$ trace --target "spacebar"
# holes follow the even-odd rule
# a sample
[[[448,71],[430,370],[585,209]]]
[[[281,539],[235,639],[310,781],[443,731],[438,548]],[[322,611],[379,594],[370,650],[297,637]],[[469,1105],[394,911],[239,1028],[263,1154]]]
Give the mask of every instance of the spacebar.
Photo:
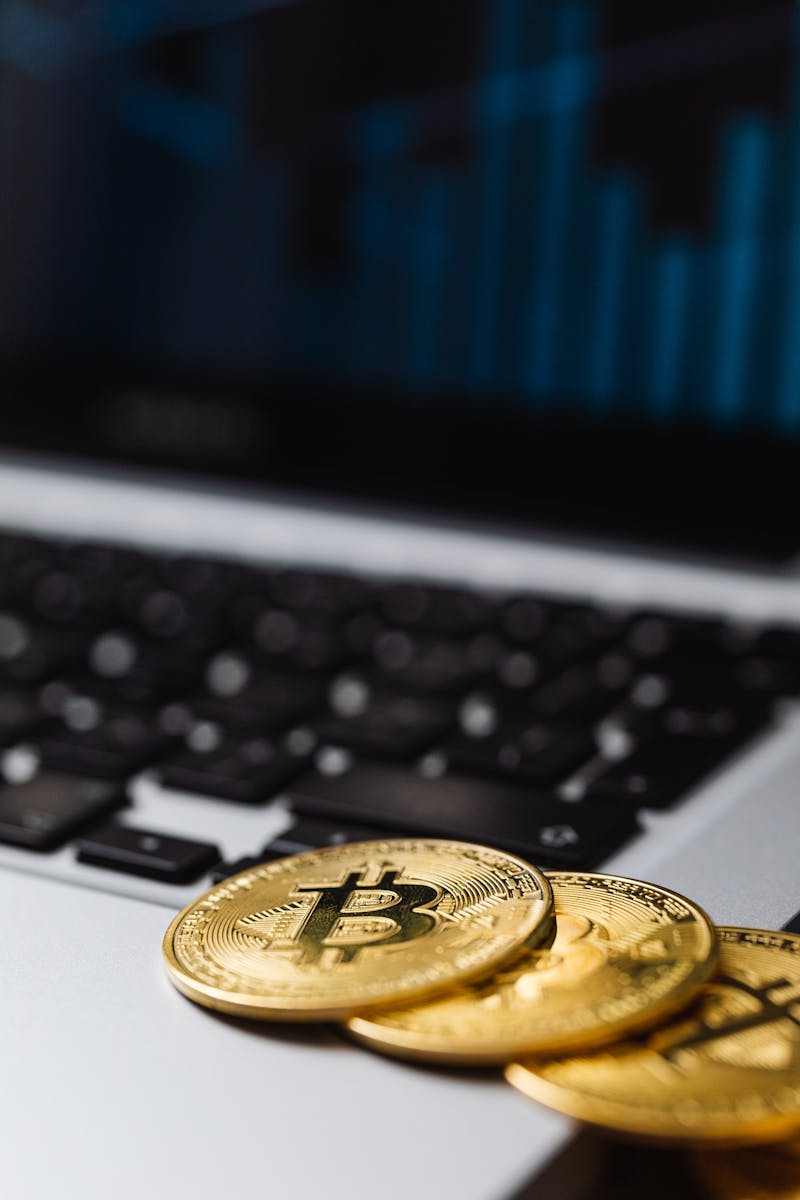
[[[638,830],[636,816],[619,805],[595,801],[585,804],[568,803],[518,787],[453,775],[429,780],[408,769],[358,764],[342,775],[328,776],[313,772],[302,777],[291,789],[291,802],[296,812],[328,816],[399,832],[474,841],[521,853],[544,863],[587,866],[598,863]]]

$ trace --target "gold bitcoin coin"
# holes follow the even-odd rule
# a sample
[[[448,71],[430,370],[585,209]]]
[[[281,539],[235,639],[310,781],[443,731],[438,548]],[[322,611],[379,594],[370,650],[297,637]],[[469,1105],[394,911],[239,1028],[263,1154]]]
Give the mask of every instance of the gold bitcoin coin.
[[[684,1016],[646,1036],[591,1055],[542,1061],[527,1059],[507,1067],[508,1081],[530,1096],[562,1112],[610,1131],[674,1143],[731,1145],[785,1140],[800,1132],[800,936],[739,928],[718,929],[720,944],[719,974],[704,988],[697,1004]]]
[[[318,1020],[347,1017],[362,1008],[417,999],[494,969],[539,930],[544,937],[552,920],[552,891],[543,874],[516,857],[480,846],[441,840],[385,840],[334,846],[274,861],[231,877],[188,906],[171,922],[162,945],[168,970],[179,991],[205,1006],[244,1016],[283,1020]]]
[[[632,1031],[647,1028],[687,1005],[713,971],[717,955],[716,935],[709,919],[696,905],[664,888],[616,876],[566,872],[547,872],[553,890],[557,930],[551,947],[527,951],[489,978],[463,985],[440,999],[417,1006],[354,1017],[347,1026],[354,1037],[376,1049],[399,1056],[453,1063],[499,1063],[522,1054],[555,1053],[607,1044]]]
[[[757,1150],[710,1151],[696,1152],[692,1157],[693,1170],[710,1200],[800,1200],[800,1163],[796,1156],[785,1156],[770,1148]]]

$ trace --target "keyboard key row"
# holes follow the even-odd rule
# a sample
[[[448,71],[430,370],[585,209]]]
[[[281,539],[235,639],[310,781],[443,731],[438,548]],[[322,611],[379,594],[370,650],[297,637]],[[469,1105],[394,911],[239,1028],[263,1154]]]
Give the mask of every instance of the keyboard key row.
[[[330,775],[309,771],[290,788],[291,806],[300,814],[332,818],[338,821],[422,835],[480,842],[519,852],[537,861],[584,865],[601,860],[636,832],[638,827],[634,809],[600,800],[574,805],[516,786],[452,775],[430,779],[407,769],[345,762],[341,773]]]
[[[27,782],[0,787],[0,841],[29,850],[44,852],[54,850],[86,829],[91,829],[77,839],[78,861],[176,884],[195,880],[220,859],[219,848],[209,844],[124,826],[106,819],[126,805],[123,792],[110,783],[44,771]]]
[[[370,690],[358,677],[342,677],[330,691],[328,706],[305,726],[285,727],[298,698],[290,690],[282,721],[274,713],[262,723],[245,721],[236,708],[234,722],[198,719],[208,711],[201,702],[172,703],[151,716],[144,708],[115,706],[103,698],[71,692],[68,686],[52,683],[41,695],[42,713],[25,694],[9,693],[0,704],[0,745],[12,746],[22,738],[37,761],[54,770],[123,782],[144,768],[155,768],[166,787],[252,804],[268,800],[300,774],[317,747],[327,744],[347,749],[367,761],[410,763],[421,758],[440,763],[438,771],[554,790],[598,756],[611,760],[608,769],[594,773],[593,793],[660,808],[670,803],[732,753],[766,722],[764,706],[748,706],[738,712],[726,704],[701,702],[690,708],[673,705],[651,708],[626,701],[596,727],[529,719],[519,710],[500,711],[488,698],[474,695],[458,709],[439,700]],[[277,707],[281,684],[276,679],[271,695]]]
[[[514,850],[537,861],[588,866],[606,855],[637,831],[634,809],[598,801],[574,805],[518,787],[456,776],[431,779],[409,769],[349,763],[342,751],[339,775],[307,770],[289,789],[291,807],[305,822],[271,846],[269,854],[292,853],[314,846],[320,836],[318,818],[336,823],[332,838],[340,841],[375,835],[375,831],[473,840]],[[40,851],[54,850],[87,829],[78,849],[82,861],[136,872],[137,865],[177,881],[199,861],[187,839],[153,832],[164,844],[136,842],[134,833],[113,833],[119,827],[98,823],[127,806],[126,794],[114,783],[42,770],[30,780],[0,786],[0,841]],[[160,852],[175,856],[175,867],[159,865]],[[185,864],[179,854],[179,842],[187,842]],[[217,860],[206,855],[198,873]]]
[[[115,870],[151,869],[173,878],[207,860],[214,847],[121,826],[98,826],[126,802],[124,783],[147,768],[168,788],[253,805],[292,791],[300,820],[286,838],[253,853],[280,853],[359,828],[469,838],[508,846],[545,863],[597,863],[636,830],[637,809],[675,804],[765,725],[775,697],[800,694],[800,630],[736,628],[720,620],[652,612],[626,613],[534,595],[502,597],[418,581],[371,581],[317,569],[255,566],[97,545],[79,545],[0,535],[0,747],[27,745],[40,774],[0,788],[0,840],[50,850],[82,832]]]

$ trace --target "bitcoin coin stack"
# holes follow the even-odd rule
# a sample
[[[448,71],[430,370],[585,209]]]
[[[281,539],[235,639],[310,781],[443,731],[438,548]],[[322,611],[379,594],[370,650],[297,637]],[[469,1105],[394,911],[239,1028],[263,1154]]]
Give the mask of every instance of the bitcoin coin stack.
[[[715,925],[695,903],[663,887],[610,875],[540,870],[514,855],[477,845],[441,840],[389,839],[335,846],[270,862],[231,877],[188,906],[169,925],[163,947],[168,971],[180,992],[204,1006],[244,1017],[284,1021],[339,1021],[350,1038],[378,1052],[433,1064],[503,1066],[509,1083],[536,1101],[607,1133],[688,1147],[697,1183],[710,1198],[800,1197],[800,936]]]

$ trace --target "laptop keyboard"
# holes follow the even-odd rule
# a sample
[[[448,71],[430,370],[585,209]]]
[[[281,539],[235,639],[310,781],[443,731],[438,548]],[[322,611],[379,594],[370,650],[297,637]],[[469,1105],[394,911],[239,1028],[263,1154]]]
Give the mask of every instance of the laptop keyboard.
[[[388,583],[310,569],[263,567],[5,534],[0,534],[0,842],[42,854],[70,845],[81,864],[179,884],[210,875],[217,880],[253,861],[367,836],[417,834],[473,840],[513,850],[544,866],[595,867],[637,832],[641,810],[673,807],[769,723],[777,700],[800,694],[800,631],[784,628],[739,628],[714,619],[653,612],[620,612],[539,595],[495,596],[414,581]],[[285,833],[233,864],[181,822],[178,802],[171,828],[140,828],[131,782],[145,772],[165,789],[229,804],[267,807],[276,796],[288,797],[294,823]]]

